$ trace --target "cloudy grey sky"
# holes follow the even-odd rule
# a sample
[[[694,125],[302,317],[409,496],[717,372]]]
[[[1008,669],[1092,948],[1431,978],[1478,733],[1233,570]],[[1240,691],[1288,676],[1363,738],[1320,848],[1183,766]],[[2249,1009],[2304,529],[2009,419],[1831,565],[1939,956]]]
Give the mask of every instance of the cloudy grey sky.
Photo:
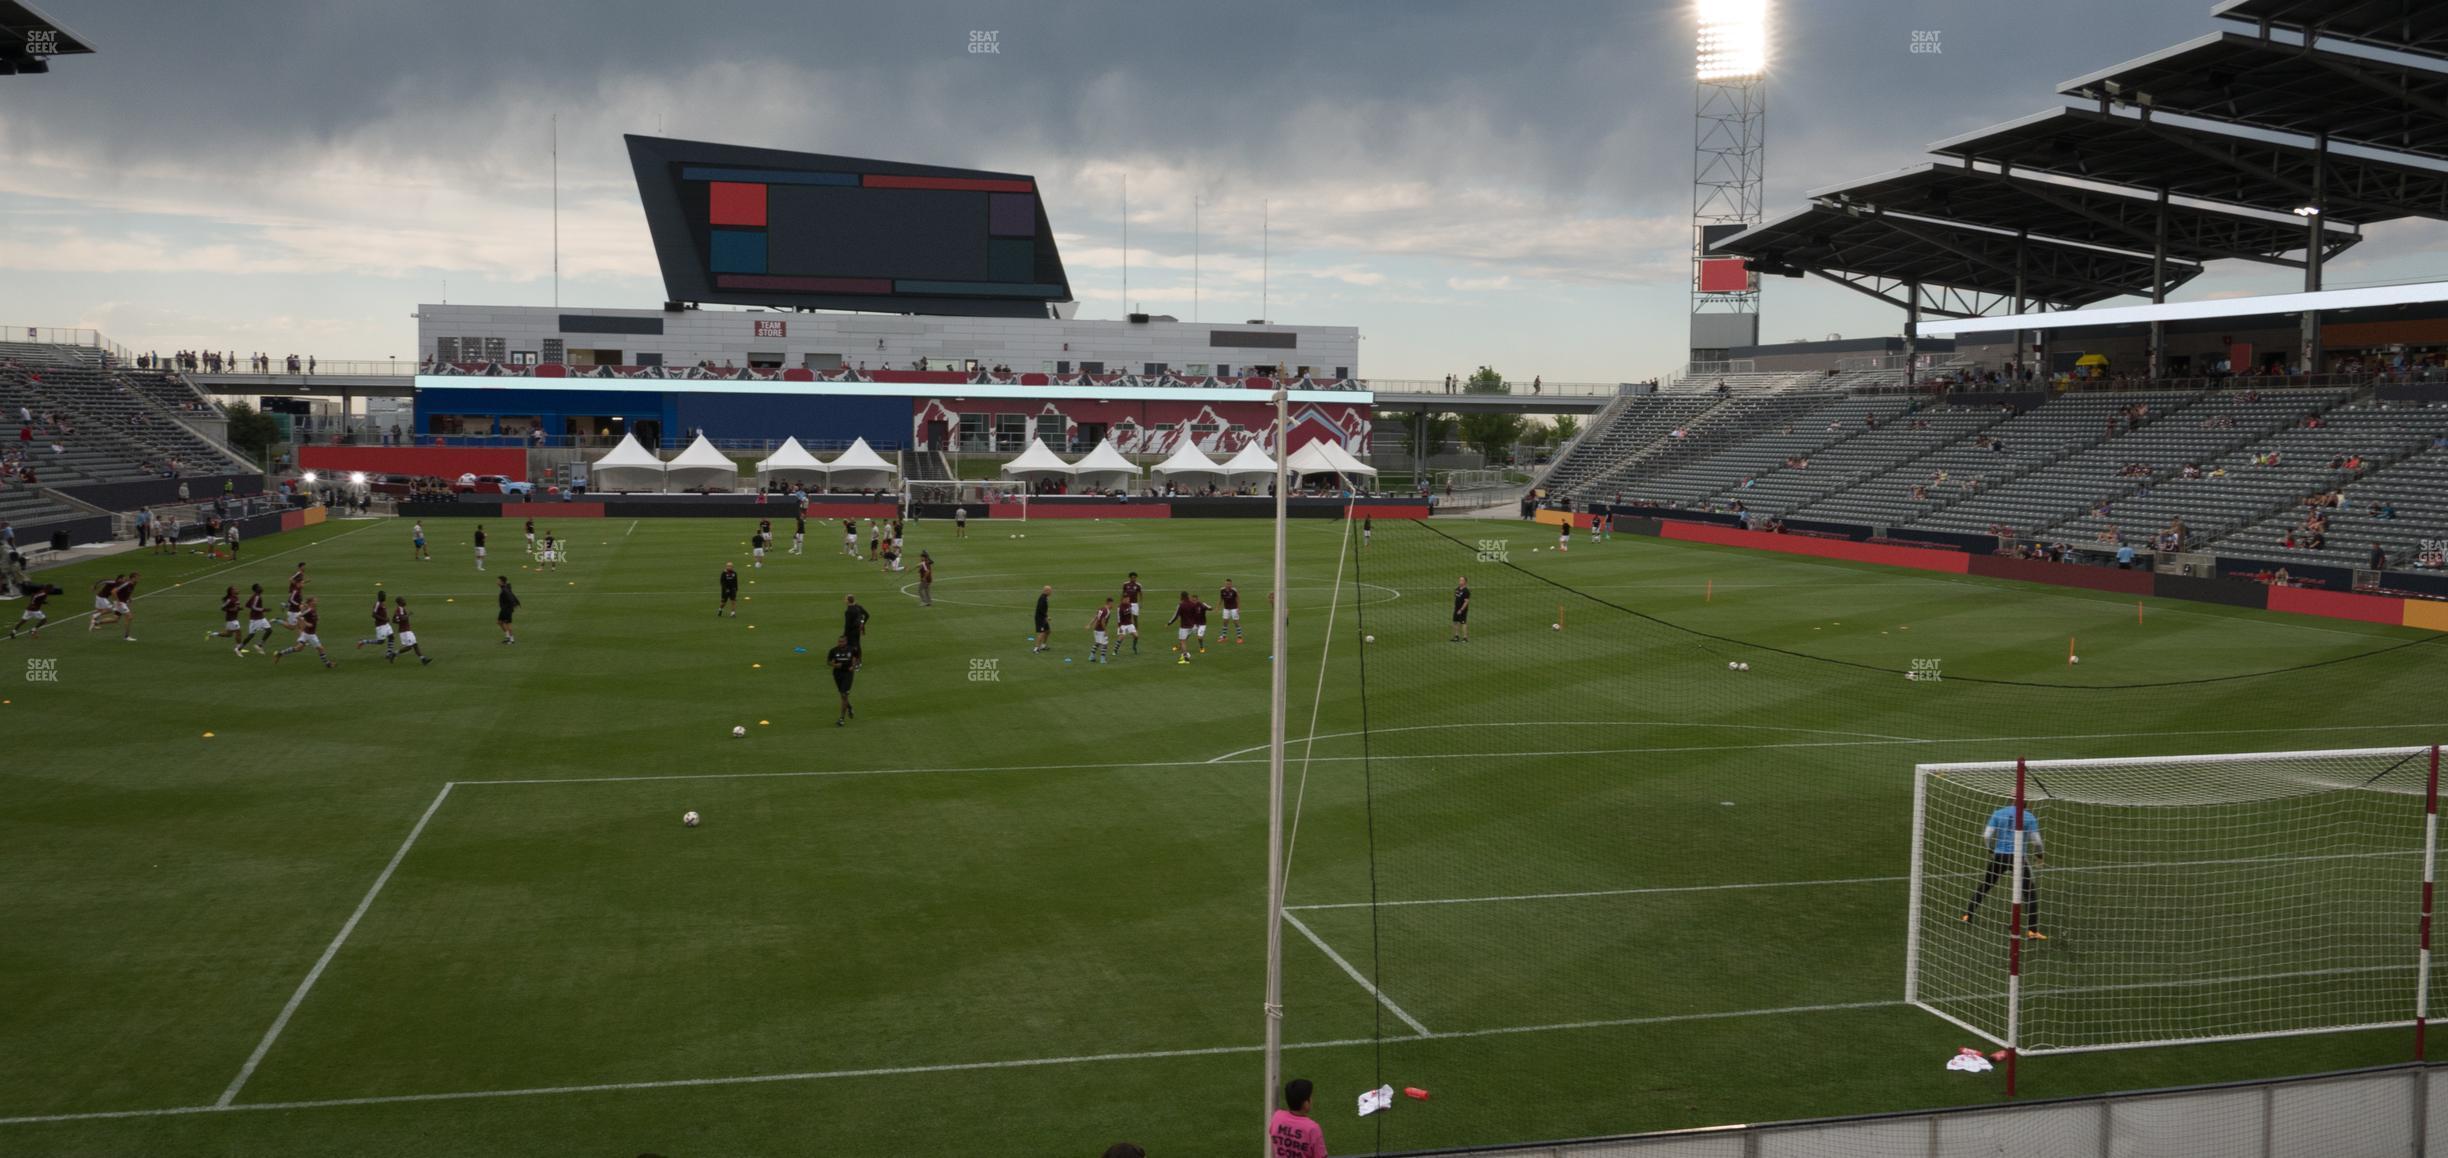
[[[357,358],[411,355],[416,302],[550,302],[549,122],[559,114],[562,303],[646,307],[663,299],[619,137],[624,131],[1036,174],[1086,317],[1122,314],[1122,187],[1128,175],[1130,306],[1192,317],[1193,200],[1200,225],[1197,317],[1258,317],[1262,203],[1273,227],[1268,312],[1279,320],[1360,326],[1364,369],[1376,377],[1433,376],[1483,363],[1558,380],[1621,380],[1674,365],[1683,342],[1693,100],[1689,0],[1313,2],[748,3],[261,0],[244,5],[143,0],[41,0],[46,11],[102,47],[43,76],[0,79],[0,323],[91,326],[137,348],[206,347]],[[2212,29],[2204,0],[1778,0],[1769,106],[1769,212],[1792,208],[1805,190],[1915,162],[1927,142],[2048,107],[2057,82]],[[1780,280],[1769,284],[1767,339],[1893,333],[1895,312],[1839,289]],[[2341,283],[2405,276],[2406,248],[2368,245],[2331,275]],[[2284,274],[2248,269],[2200,282],[2189,294],[2286,287]],[[998,33],[998,54],[968,52],[973,30]],[[1940,54],[1908,52],[1914,31],[1936,31]]]

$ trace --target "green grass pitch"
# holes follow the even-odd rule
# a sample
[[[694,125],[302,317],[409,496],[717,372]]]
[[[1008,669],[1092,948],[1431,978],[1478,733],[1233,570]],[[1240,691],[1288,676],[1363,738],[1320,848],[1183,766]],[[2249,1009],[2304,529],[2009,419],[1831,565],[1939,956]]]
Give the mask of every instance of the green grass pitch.
[[[524,598],[515,648],[495,642],[493,576],[472,569],[465,520],[430,520],[435,560],[413,563],[404,521],[345,521],[247,544],[244,564],[135,555],[61,571],[51,630],[0,645],[0,990],[0,1154],[1092,1154],[1125,1137],[1159,1154],[1228,1153],[1258,1133],[1265,872],[1268,527],[1260,521],[1141,521],[915,524],[910,539],[942,564],[931,610],[814,525],[808,554],[747,571],[746,522],[570,522],[573,559],[558,572],[524,570],[512,523],[491,523],[493,561]],[[1999,1097],[1999,1082],[1941,1069],[1968,1034],[1901,1002],[1911,770],[1914,762],[2435,743],[2448,728],[2441,650],[2400,629],[1759,555],[1628,537],[1554,553],[1552,531],[1507,521],[1380,524],[1361,553],[1338,522],[1292,525],[1291,726],[1296,829],[1286,944],[1286,1071],[1315,1079],[1330,1146],[1350,1153],[1971,1103]],[[2410,1034],[2392,1030],[2032,1060],[2024,1092],[2042,1096],[2374,1064],[2408,1057]],[[207,639],[224,583],[281,585],[303,559],[340,667],[242,657]],[[1207,597],[1229,576],[1246,591],[1252,639],[1171,663],[1163,620],[1184,586]],[[1148,583],[1142,654],[1088,664],[1087,615],[1134,568]],[[838,729],[824,663],[847,591],[874,609],[853,723]],[[352,650],[375,587],[411,596],[430,668]],[[146,573],[134,644],[82,629],[90,579],[128,565]],[[1434,1094],[1357,1121],[1351,1098],[1383,1080]],[[1029,653],[1029,603],[1054,585],[1054,652]],[[1470,575],[1473,642],[1449,643],[1451,586]],[[741,615],[716,617],[716,571],[743,565]],[[1940,681],[1903,680],[1914,659],[1936,662]]]

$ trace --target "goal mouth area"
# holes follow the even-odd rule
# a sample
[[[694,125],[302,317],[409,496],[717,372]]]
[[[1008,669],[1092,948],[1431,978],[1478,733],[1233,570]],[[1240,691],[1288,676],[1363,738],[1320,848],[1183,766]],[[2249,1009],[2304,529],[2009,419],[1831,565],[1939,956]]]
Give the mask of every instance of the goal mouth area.
[[[2182,806],[2260,801],[2346,790],[2376,791],[2421,796],[2427,791],[2428,759],[2434,744],[2396,747],[2302,751],[1931,763],[1915,764],[1915,777],[1945,781],[1954,788],[2012,801],[2020,772],[2024,798],[2033,805],[2054,801],[2133,807]],[[2183,779],[2153,784],[2147,797],[2136,792],[2135,771],[2153,767],[2189,769]]]

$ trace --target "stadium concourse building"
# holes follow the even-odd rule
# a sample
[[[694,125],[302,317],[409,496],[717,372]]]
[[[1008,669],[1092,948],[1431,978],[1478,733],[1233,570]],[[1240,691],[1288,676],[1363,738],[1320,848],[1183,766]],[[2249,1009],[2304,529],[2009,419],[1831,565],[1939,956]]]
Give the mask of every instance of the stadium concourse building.
[[[1370,395],[1359,386],[1356,327],[1186,323],[1136,313],[1126,320],[1081,320],[1038,187],[1032,176],[633,136],[626,139],[668,297],[659,310],[427,304],[419,308],[415,434],[452,439],[614,438],[631,433],[650,446],[675,445],[688,434],[755,444],[793,436],[812,448],[865,440],[880,450],[1015,450],[1033,438],[1080,450],[1110,437],[1124,453],[1167,454],[1186,439],[1222,452],[1272,440],[1270,393],[1289,386],[1294,410],[1290,450],[1322,438],[1367,455]]]

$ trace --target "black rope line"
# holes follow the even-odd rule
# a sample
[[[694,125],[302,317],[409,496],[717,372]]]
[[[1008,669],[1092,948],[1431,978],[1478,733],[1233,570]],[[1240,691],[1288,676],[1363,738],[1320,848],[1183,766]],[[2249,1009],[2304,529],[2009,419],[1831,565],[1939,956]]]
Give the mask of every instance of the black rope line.
[[[1346,537],[1350,553],[1355,605],[1353,644],[1356,653],[1360,711],[1361,768],[1363,775],[1365,832],[1364,846],[1367,860],[1371,946],[1371,979],[1379,998],[1372,1003],[1376,1026],[1372,1035],[1373,1066],[1372,1089],[1384,1086],[1385,1001],[1382,995],[1386,992],[1379,898],[1377,854],[1374,827],[1374,788],[1368,679],[1367,612],[1359,596],[1363,589],[1362,544],[1349,538],[1347,506]],[[1383,1149],[1384,1113],[1374,1116],[1375,1149]]]
[[[2437,644],[2448,639],[2448,634],[2433,634],[2366,651],[2270,670],[2176,680],[2113,684],[2071,684],[2042,681],[1948,675],[1947,682],[2066,691],[2095,692],[2197,686],[2292,674],[2393,653],[2412,647]],[[1510,562],[1509,558],[1498,558],[1494,564],[1591,603],[1613,609],[1665,628],[1703,640],[1789,657],[1891,675],[1893,668],[1856,661],[1822,656],[1706,632],[1610,601]],[[1404,520],[1477,555],[1477,548],[1421,519]]]

